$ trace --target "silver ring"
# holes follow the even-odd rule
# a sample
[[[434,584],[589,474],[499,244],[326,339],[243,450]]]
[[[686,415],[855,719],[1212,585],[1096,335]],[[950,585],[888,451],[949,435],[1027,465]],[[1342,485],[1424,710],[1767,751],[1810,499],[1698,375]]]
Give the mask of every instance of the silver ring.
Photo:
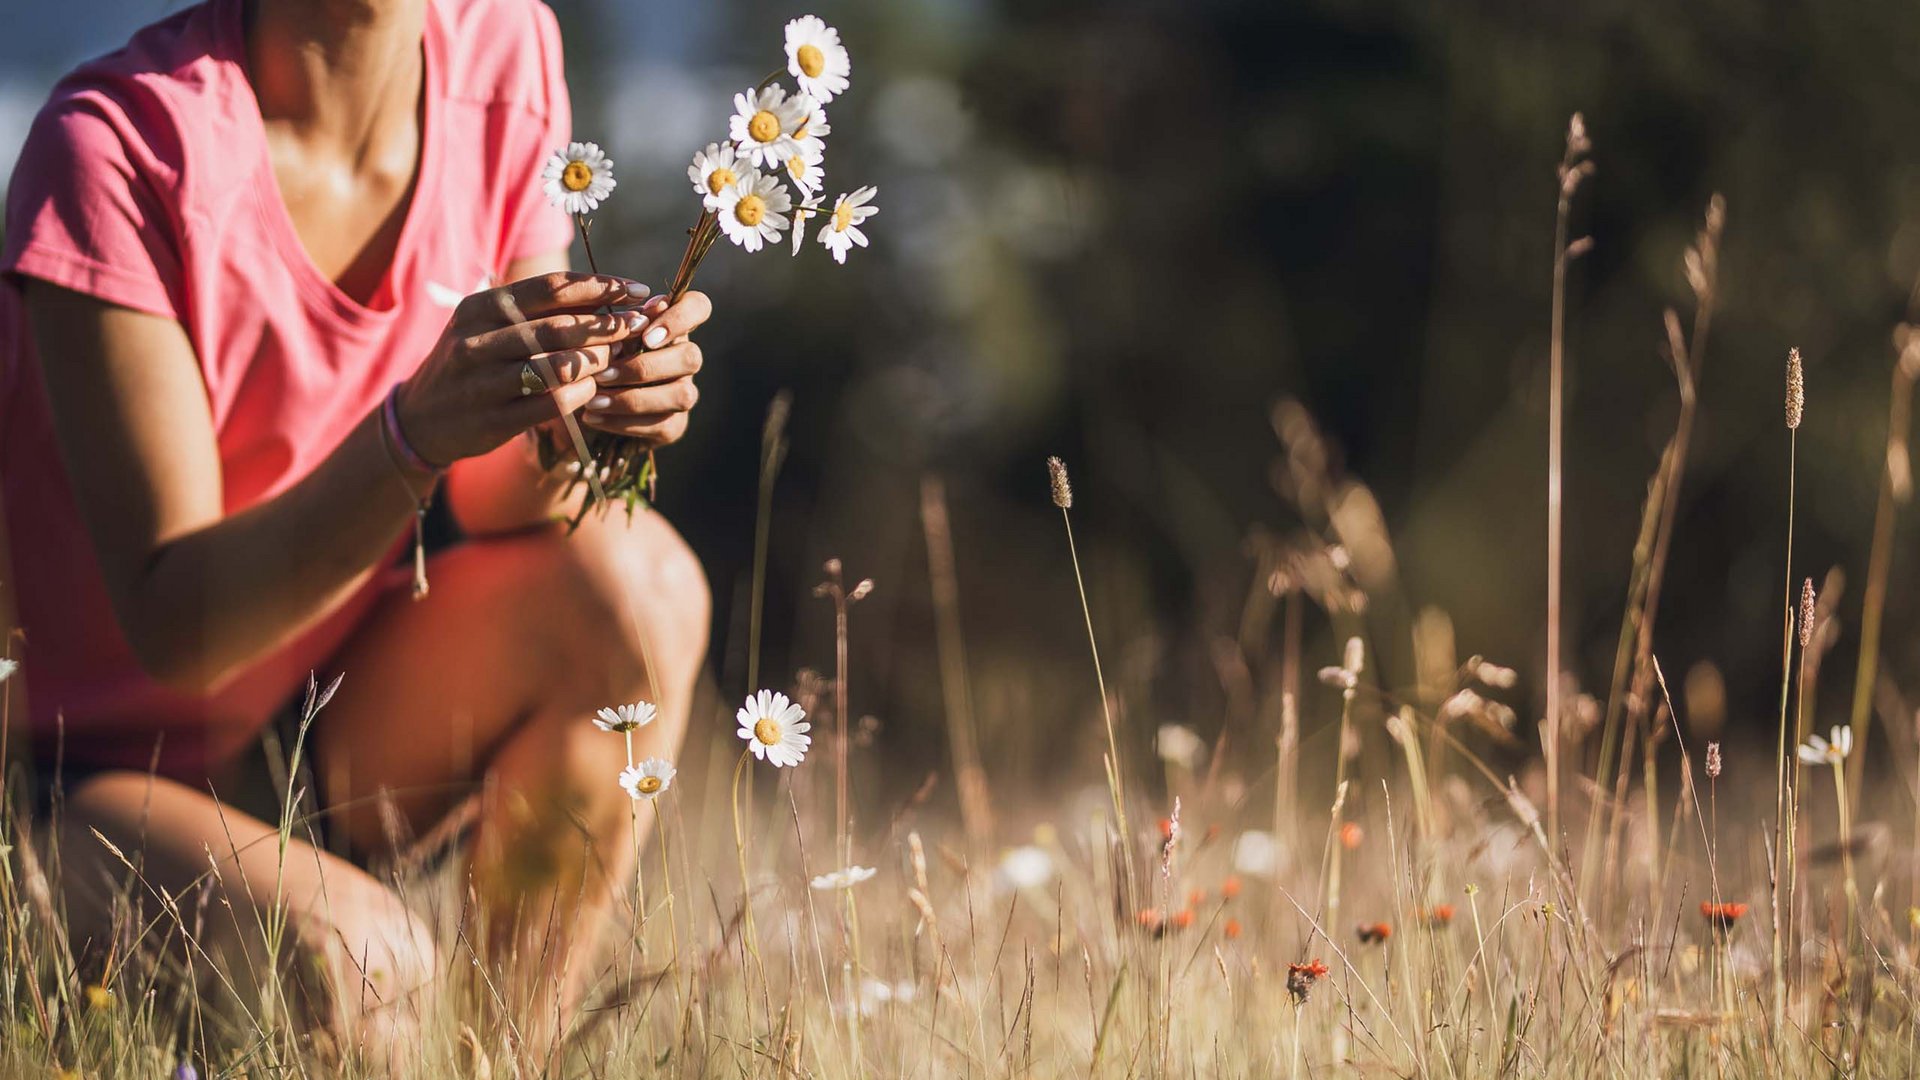
[[[548,390],[548,386],[530,361],[522,364],[519,374],[521,396],[531,396],[538,393],[544,393]]]

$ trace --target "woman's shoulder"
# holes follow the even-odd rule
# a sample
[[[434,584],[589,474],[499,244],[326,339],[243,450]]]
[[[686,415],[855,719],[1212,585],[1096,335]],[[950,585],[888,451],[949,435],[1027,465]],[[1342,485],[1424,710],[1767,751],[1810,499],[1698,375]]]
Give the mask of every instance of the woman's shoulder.
[[[544,118],[554,109],[553,88],[562,78],[559,27],[552,10],[539,0],[434,0],[435,16],[440,20],[446,44],[442,52],[448,67],[447,92],[451,97],[486,105],[512,105]]]

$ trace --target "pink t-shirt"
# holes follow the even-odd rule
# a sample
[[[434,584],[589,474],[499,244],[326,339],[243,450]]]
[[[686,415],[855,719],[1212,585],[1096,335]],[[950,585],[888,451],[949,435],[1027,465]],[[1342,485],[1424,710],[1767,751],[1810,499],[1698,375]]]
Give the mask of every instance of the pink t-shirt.
[[[430,350],[458,298],[501,276],[512,260],[563,251],[572,239],[569,219],[546,204],[536,177],[545,156],[569,138],[570,114],[556,21],[536,0],[431,0],[426,21],[424,126],[418,178],[386,280],[366,305],[342,293],[309,260],[277,191],[257,102],[246,77],[240,0],[210,0],[142,30],[121,50],[84,65],[59,83],[33,125],[9,188],[0,281],[0,497],[10,532],[13,589],[27,642],[23,663],[36,746],[46,755],[63,716],[66,758],[86,764],[146,767],[159,739],[163,773],[194,777],[233,758],[341,642],[380,589],[379,577],[322,622],[202,700],[170,691],[146,677],[120,631],[57,449],[41,378],[41,363],[22,312],[20,275],[179,321],[197,353],[215,426],[228,514],[271,498],[309,473]]]

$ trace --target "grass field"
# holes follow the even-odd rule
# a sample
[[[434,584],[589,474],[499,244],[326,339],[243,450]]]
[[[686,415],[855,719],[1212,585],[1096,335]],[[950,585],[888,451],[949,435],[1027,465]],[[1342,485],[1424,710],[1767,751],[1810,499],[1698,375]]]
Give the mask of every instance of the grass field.
[[[810,759],[782,771],[742,760],[729,703],[706,702],[668,792],[635,807],[658,823],[582,1011],[552,1055],[535,1051],[528,1018],[500,1006],[498,966],[482,962],[461,864],[398,871],[397,887],[437,929],[439,977],[386,1008],[404,1052],[391,1058],[361,1033],[300,1015],[295,971],[178,958],[214,919],[252,920],[145,890],[129,852],[123,932],[103,969],[61,932],[58,853],[11,811],[0,822],[7,859],[0,883],[0,1073],[21,1077],[318,1076],[1151,1076],[1908,1076],[1919,1072],[1920,864],[1912,856],[1920,760],[1888,767],[1887,750],[1916,745],[1872,700],[1894,518],[1908,498],[1905,400],[1920,369],[1920,334],[1899,337],[1858,670],[1848,732],[1815,732],[1806,702],[1838,630],[1833,606],[1790,556],[1791,519],[1751,523],[1756,544],[1779,544],[1781,592],[1779,716],[1738,744],[1699,739],[1713,687],[1669,685],[1653,640],[1667,556],[1682,503],[1696,392],[1714,305],[1722,211],[1716,200],[1682,261],[1695,306],[1666,320],[1680,411],[1646,499],[1611,669],[1577,672],[1561,653],[1558,585],[1550,585],[1544,675],[1457,652],[1445,614],[1426,609],[1410,622],[1417,681],[1384,686],[1369,660],[1377,646],[1372,600],[1392,573],[1393,546],[1369,489],[1328,469],[1329,451],[1306,409],[1285,401],[1274,412],[1286,487],[1305,526],[1250,553],[1245,610],[1222,635],[1221,669],[1249,704],[1236,725],[1196,716],[1147,720],[1107,684],[1097,643],[1074,679],[1103,729],[1086,760],[1059,763],[1047,792],[1002,793],[973,728],[956,618],[942,627],[951,769],[938,792],[890,806],[865,798],[846,762],[845,672],[797,693],[819,722]],[[1576,117],[1561,171],[1550,372],[1549,521],[1512,523],[1544,538],[1554,582],[1560,574],[1563,277],[1587,243],[1567,233],[1589,151]],[[945,620],[959,597],[938,493],[925,503],[933,598]],[[1078,580],[1070,478],[1056,465],[1052,494],[1065,526],[1058,549],[1031,554]],[[1782,343],[1783,444],[1791,454],[1808,401],[1802,373]],[[1865,792],[1860,781],[1870,754],[1904,779],[1901,790]],[[1308,655],[1306,626],[1347,645],[1336,655]],[[1090,642],[1101,642],[1102,612],[1080,591]],[[286,930],[268,918],[242,927],[271,944]],[[1545,685],[1546,720],[1537,721],[1523,682]],[[824,877],[855,863],[877,871],[865,881]]]

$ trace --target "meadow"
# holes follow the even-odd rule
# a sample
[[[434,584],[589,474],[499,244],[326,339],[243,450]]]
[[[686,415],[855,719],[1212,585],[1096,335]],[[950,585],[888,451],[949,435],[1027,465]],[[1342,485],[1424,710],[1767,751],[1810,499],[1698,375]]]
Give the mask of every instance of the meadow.
[[[833,671],[759,674],[706,691],[672,785],[635,805],[656,827],[585,1005],[554,1053],[539,1053],[497,991],[459,859],[388,867],[398,889],[437,929],[439,977],[389,1007],[408,1052],[389,1059],[361,1033],[305,1013],[288,988],[314,974],[227,962],[195,950],[210,920],[250,918],[147,889],[128,851],[121,928],[103,964],[62,931],[60,854],[8,780],[0,842],[0,1074],[25,1077],[1060,1076],[1904,1076],[1920,1071],[1920,864],[1911,857],[1920,787],[1917,717],[1876,675],[1897,516],[1908,502],[1907,405],[1920,365],[1920,333],[1894,333],[1887,440],[1860,626],[1851,710],[1817,720],[1810,704],[1841,626],[1833,588],[1792,556],[1793,513],[1749,528],[1777,561],[1776,623],[1754,629],[1778,654],[1778,712],[1734,739],[1711,679],[1668,680],[1656,634],[1668,558],[1684,504],[1699,372],[1708,355],[1726,210],[1716,197],[1678,261],[1693,298],[1662,325],[1677,406],[1625,566],[1612,666],[1586,671],[1559,642],[1565,487],[1561,457],[1566,272],[1592,245],[1569,225],[1591,168],[1585,129],[1575,116],[1560,169],[1548,356],[1547,519],[1507,523],[1545,543],[1549,580],[1543,660],[1464,654],[1443,611],[1379,619],[1397,558],[1387,522],[1366,483],[1331,466],[1336,453],[1304,404],[1284,399],[1272,408],[1278,486],[1303,525],[1248,547],[1245,599],[1215,650],[1230,717],[1164,715],[1129,697],[1080,564],[1071,462],[1033,462],[1033,498],[1060,511],[1058,545],[1023,554],[1074,585],[1088,639],[1083,670],[1062,672],[1082,707],[1031,722],[1086,727],[1079,758],[1044,763],[1042,790],[1009,791],[979,736],[946,501],[933,485],[920,503],[941,673],[948,766],[903,799],[869,794],[879,760],[848,691],[863,648],[860,600],[875,587],[829,562],[817,593],[835,614]],[[780,770],[747,758],[731,722],[736,701],[762,684],[783,686],[816,725],[807,760]],[[1779,344],[1781,490],[1794,490],[1801,420],[1822,405],[1789,341]],[[1389,685],[1373,660],[1385,634],[1405,632],[1417,678]],[[762,519],[782,467],[783,412],[762,433]],[[288,797],[280,838],[303,835],[297,762],[279,782]],[[287,928],[269,918],[242,927],[275,953]],[[324,690],[316,683],[307,721],[325,723]],[[780,534],[761,524],[758,566]],[[609,734],[609,784],[622,763]]]

